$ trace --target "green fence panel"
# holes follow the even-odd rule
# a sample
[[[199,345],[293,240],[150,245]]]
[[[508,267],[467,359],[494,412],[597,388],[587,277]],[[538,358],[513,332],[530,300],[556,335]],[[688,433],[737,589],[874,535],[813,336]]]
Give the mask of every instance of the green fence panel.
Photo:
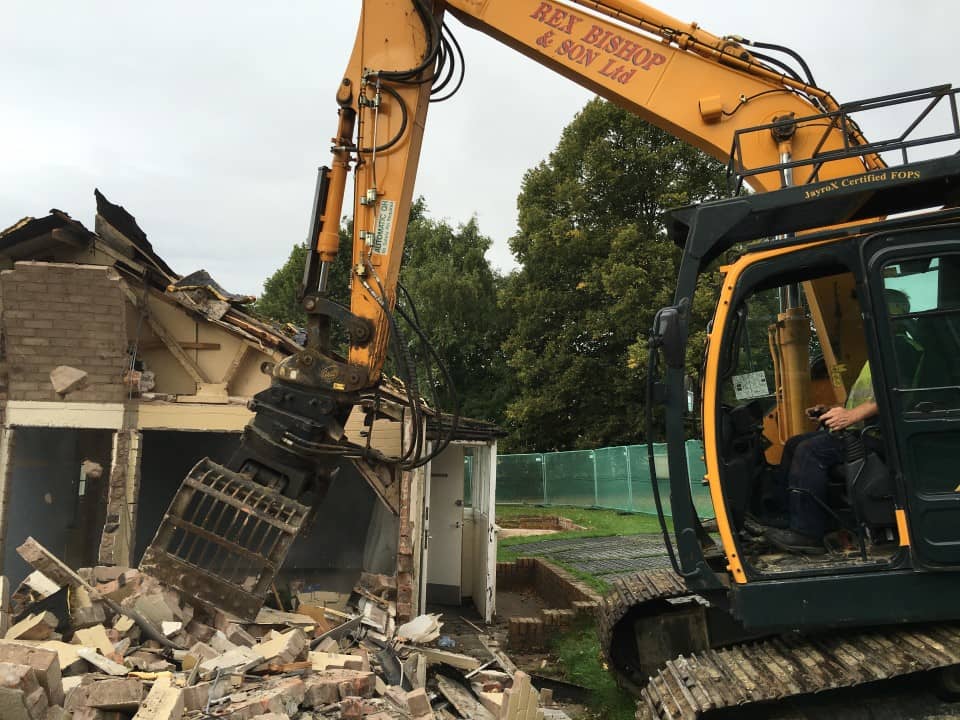
[[[497,455],[497,502],[512,503],[541,504],[545,502],[543,458],[541,454],[519,454],[515,455]]]
[[[628,447],[613,447],[599,449],[594,451],[596,462],[597,496],[596,505],[600,507],[629,511],[633,509],[631,499],[632,491],[630,481],[632,470],[630,462],[629,451]]]
[[[590,507],[596,505],[595,458],[595,451],[566,451],[568,452],[543,453],[546,483],[546,503],[551,504]]]
[[[686,443],[686,454],[692,494],[695,506],[700,517],[714,517],[714,511],[709,489],[705,482],[706,469],[704,461],[704,452],[702,442],[698,440],[691,440]]]
[[[650,476],[647,445],[633,445],[582,451],[498,456],[497,502],[566,505],[582,507],[600,507],[630,512],[655,513],[656,509]],[[690,439],[685,447],[693,501],[700,517],[712,517],[714,513],[708,488],[703,481],[705,473],[702,442]],[[666,444],[654,444],[654,460],[664,512],[670,516],[670,488]]]

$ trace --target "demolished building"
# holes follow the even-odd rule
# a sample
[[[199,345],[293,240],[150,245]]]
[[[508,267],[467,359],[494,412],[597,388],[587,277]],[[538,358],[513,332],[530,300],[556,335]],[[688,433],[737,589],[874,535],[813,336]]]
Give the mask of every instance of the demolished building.
[[[202,456],[226,463],[251,415],[247,400],[270,383],[260,365],[278,361],[299,348],[294,339],[244,309],[250,299],[226,292],[206,275],[179,276],[160,257],[132,216],[97,192],[97,215],[93,232],[60,210],[41,218],[25,218],[0,234],[0,324],[3,371],[0,404],[0,528],[2,571],[15,587],[30,572],[14,548],[30,534],[75,567],[101,565],[136,566],[185,475]],[[496,538],[493,509],[496,477],[496,427],[464,421],[451,445],[428,466],[379,480],[344,465],[306,535],[296,541],[280,576],[306,592],[350,593],[362,571],[397,575],[397,620],[406,620],[424,611],[428,601],[455,604],[471,599],[485,622],[493,617],[496,575]],[[359,439],[370,431],[372,445],[387,455],[399,455],[403,423],[384,416],[367,429],[356,412],[346,427],[347,436]],[[444,418],[427,413],[427,436],[438,437]],[[53,375],[59,367],[80,372],[71,379]],[[471,468],[468,497],[464,497],[466,458]]]

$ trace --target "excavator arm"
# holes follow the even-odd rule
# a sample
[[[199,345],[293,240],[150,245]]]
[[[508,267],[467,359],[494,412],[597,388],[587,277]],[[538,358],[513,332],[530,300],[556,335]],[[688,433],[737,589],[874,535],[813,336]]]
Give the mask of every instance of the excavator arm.
[[[441,27],[445,12],[723,161],[730,157],[738,129],[766,124],[776,124],[771,133],[749,135],[737,144],[737,161],[744,167],[761,168],[866,142],[853,122],[823,130],[822,122],[803,123],[802,119],[839,108],[830,94],[752,55],[741,41],[719,37],[633,0],[579,1],[573,4],[539,0],[451,0],[431,4],[425,0],[365,0],[355,45],[336,96],[339,112],[331,167],[321,171],[312,237],[312,249],[301,300],[311,318],[308,348],[274,369],[275,382],[323,394],[334,412],[320,429],[333,440],[360,392],[377,385],[395,329],[393,314],[404,239],[431,92],[446,76],[436,68],[445,49]],[[329,271],[339,250],[339,231],[348,174],[354,172],[353,222],[349,311],[329,301]],[[852,175],[883,164],[877,156],[842,160],[816,166],[819,179]],[[749,182],[757,192],[805,182],[815,166],[799,166],[791,179],[778,172],[756,173]],[[344,323],[352,336],[348,359],[334,358],[329,349],[330,322]],[[305,442],[327,444],[311,432]]]

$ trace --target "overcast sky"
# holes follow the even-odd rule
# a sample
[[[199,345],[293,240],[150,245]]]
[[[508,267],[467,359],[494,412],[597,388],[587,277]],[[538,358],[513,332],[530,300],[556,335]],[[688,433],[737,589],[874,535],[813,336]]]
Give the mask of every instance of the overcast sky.
[[[62,0],[2,0],[0,23],[2,110],[0,114],[0,228],[26,215],[41,216],[55,206],[93,228],[95,186],[134,214],[160,254],[181,274],[205,267],[231,291],[255,293],[306,233],[317,166],[328,162],[328,140],[336,125],[334,94],[353,43],[360,0],[249,2],[163,0],[157,3]],[[461,223],[476,213],[482,231],[494,239],[491,261],[502,270],[514,266],[506,241],[515,232],[516,199],[524,172],[546,157],[556,144],[562,129],[591,95],[486,37],[450,21],[467,57],[466,85],[453,100],[431,108],[415,194],[423,194],[433,215]],[[683,21],[696,21],[708,31],[788,45],[805,56],[819,83],[842,101],[960,80],[955,44],[960,4],[943,0],[818,0],[782,5],[765,1],[663,0],[655,5]],[[868,138],[885,130],[866,124]]]

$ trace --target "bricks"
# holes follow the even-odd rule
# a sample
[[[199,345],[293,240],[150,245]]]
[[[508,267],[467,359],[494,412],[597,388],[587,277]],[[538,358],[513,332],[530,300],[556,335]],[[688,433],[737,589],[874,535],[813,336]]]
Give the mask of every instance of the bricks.
[[[268,663],[281,664],[293,662],[306,656],[308,643],[307,638],[303,630],[296,628],[271,639],[253,646],[252,650]]]
[[[122,402],[126,394],[120,380],[128,361],[126,354],[126,306],[117,272],[108,267],[36,262],[17,262],[13,270],[0,272],[0,290],[3,305],[2,318],[9,364],[9,398],[13,400],[95,402]],[[59,396],[51,384],[50,371],[63,364],[87,372],[88,387],[72,389],[67,396]]]
[[[266,690],[257,690],[254,696],[244,701],[232,703],[220,717],[224,720],[251,720],[259,715],[271,713],[293,713],[304,699],[305,687],[303,682],[298,678],[287,678],[278,682]],[[138,717],[134,720],[144,720]]]
[[[407,707],[413,718],[434,717],[430,702],[425,690],[421,688],[407,692],[406,699]]]
[[[32,667],[39,683],[45,690],[52,705],[62,705],[64,701],[61,670],[57,653],[51,650],[11,643],[1,642],[0,647],[0,661]]]
[[[545,640],[544,622],[540,619],[533,617],[509,617],[508,640],[510,650],[538,650],[544,648]]]
[[[35,673],[31,667],[19,664],[0,662],[0,716],[5,720],[43,720],[48,704],[45,692],[40,686]]]
[[[337,702],[348,697],[358,697],[367,698],[372,697],[375,689],[376,680],[373,673],[360,671],[340,669],[331,669],[308,676],[304,679],[305,689],[304,703],[307,707],[316,708]]]
[[[144,698],[145,693],[143,684],[138,678],[117,678],[98,681],[91,684],[88,690],[87,699],[88,706],[104,710],[112,710],[135,711],[139,708]]]
[[[173,685],[170,675],[160,675],[156,681],[134,717],[134,720],[181,720],[184,708],[183,690]]]

